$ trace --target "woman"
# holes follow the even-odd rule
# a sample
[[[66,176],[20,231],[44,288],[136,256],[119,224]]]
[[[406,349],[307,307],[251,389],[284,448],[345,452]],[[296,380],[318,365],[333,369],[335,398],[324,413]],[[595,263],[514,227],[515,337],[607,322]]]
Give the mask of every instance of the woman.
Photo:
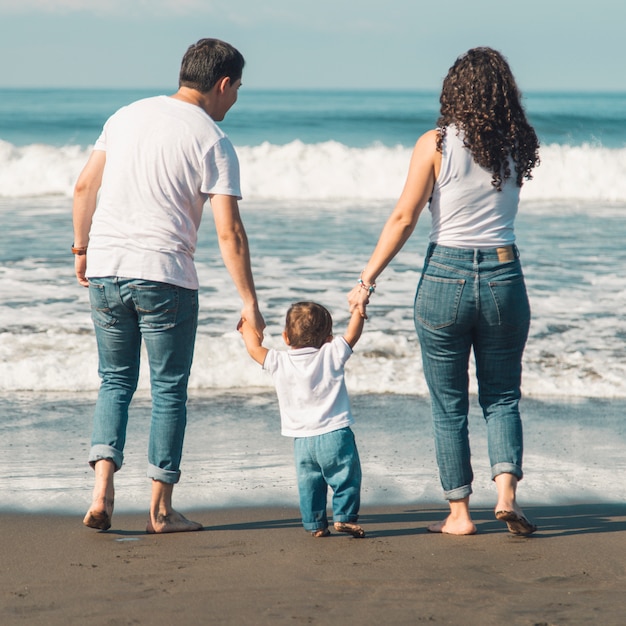
[[[489,48],[474,48],[455,61],[443,83],[438,128],[427,132],[415,144],[404,189],[355,288],[348,295],[351,310],[358,309],[364,317],[377,278],[411,235],[427,201],[433,218],[429,245],[415,299],[414,318],[422,352],[424,372],[431,396],[436,453],[444,495],[451,510],[445,520],[429,526],[429,531],[463,535],[477,532],[468,509],[473,480],[468,433],[468,366],[470,351],[474,350],[479,399],[487,425],[489,457],[497,492],[496,518],[507,523],[510,533],[528,535],[536,530],[516,502],[516,484],[522,477],[522,429],[519,411],[522,356],[529,328],[530,310],[514,234],[514,224],[521,186],[539,162],[537,136],[526,118],[512,73],[503,55]]]

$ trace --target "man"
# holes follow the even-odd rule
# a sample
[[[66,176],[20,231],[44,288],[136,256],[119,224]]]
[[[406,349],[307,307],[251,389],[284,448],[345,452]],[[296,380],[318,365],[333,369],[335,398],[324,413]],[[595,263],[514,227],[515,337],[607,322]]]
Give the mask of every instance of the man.
[[[150,369],[152,412],[148,459],[148,477],[152,479],[152,493],[147,533],[161,533],[199,530],[201,525],[187,519],[172,508],[172,491],[180,476],[180,464],[186,420],[187,389],[198,318],[198,280],[193,258],[205,200],[210,199],[222,258],[243,301],[242,316],[261,337],[265,324],[259,310],[251,269],[247,237],[239,213],[240,186],[238,160],[231,142],[214,122],[221,121],[237,99],[245,58],[231,45],[215,39],[202,39],[188,49],[182,60],[177,93],[140,100],[118,110],[107,122],[76,184],[73,206],[75,270],[79,284],[88,287],[97,343],[101,384],[96,405],[89,462],[96,472],[92,502],[83,524],[103,531],[110,527],[114,504],[114,474],[122,465],[129,405],[137,386],[141,341],[145,343]]]

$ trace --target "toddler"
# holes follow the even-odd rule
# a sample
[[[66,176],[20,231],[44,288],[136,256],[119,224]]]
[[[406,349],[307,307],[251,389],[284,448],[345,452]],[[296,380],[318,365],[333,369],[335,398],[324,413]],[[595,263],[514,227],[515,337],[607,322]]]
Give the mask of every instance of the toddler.
[[[263,348],[261,340],[250,324],[242,320],[239,325],[248,353],[272,375],[279,402],[282,435],[294,438],[294,449],[301,515],[304,528],[317,538],[330,535],[326,510],[328,485],[333,489],[332,505],[334,529],[358,538],[366,536],[364,531],[357,523],[360,504],[361,468],[354,436],[350,426],[354,422],[344,378],[344,366],[362,332],[364,319],[357,310],[353,313],[344,336],[332,338],[332,317],[327,309],[315,302],[299,302],[292,305],[287,312],[283,339],[291,350],[285,351]]]

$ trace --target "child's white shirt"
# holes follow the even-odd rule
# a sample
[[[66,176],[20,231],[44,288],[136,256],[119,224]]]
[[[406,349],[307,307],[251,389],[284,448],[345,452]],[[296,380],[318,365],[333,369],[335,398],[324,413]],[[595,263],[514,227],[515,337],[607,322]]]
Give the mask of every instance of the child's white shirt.
[[[350,426],[354,422],[344,378],[344,366],[352,354],[352,349],[343,337],[336,337],[330,342],[325,344],[319,349],[310,347],[288,350],[269,349],[262,368],[272,375],[278,397],[281,419],[281,432],[283,436],[298,437],[308,437],[322,434]]]

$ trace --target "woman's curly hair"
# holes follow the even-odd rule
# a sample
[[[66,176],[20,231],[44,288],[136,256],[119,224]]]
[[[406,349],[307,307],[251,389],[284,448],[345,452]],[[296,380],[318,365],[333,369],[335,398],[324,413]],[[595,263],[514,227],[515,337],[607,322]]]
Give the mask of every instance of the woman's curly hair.
[[[440,98],[440,115],[436,125],[441,129],[437,141],[437,149],[441,151],[448,125],[454,124],[462,133],[464,144],[471,152],[475,162],[492,173],[492,184],[499,192],[506,180],[512,176],[509,158],[514,163],[516,184],[521,188],[524,179],[529,180],[534,167],[539,164],[539,142],[534,130],[527,120],[521,101],[521,97],[508,63],[500,53],[488,47],[473,48],[457,59],[445,78]]]

